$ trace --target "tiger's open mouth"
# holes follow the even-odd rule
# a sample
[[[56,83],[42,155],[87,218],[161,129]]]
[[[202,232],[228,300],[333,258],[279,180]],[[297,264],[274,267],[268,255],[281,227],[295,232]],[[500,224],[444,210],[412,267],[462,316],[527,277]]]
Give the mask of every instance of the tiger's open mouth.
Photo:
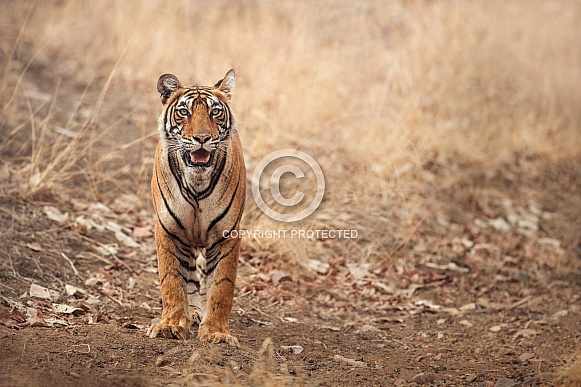
[[[184,160],[187,166],[192,167],[207,167],[211,165],[213,156],[214,153],[202,148],[199,149],[194,151],[188,151],[184,152]]]

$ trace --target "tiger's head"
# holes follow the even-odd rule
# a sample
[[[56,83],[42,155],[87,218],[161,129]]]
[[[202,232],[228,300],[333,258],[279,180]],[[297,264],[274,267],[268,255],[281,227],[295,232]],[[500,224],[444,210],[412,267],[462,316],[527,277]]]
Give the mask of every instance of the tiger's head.
[[[163,107],[158,126],[161,141],[166,145],[169,153],[179,160],[183,167],[194,172],[201,172],[210,170],[215,163],[224,156],[231,142],[236,130],[235,118],[230,110],[229,103],[232,91],[235,85],[235,73],[231,68],[221,80],[211,87],[195,85],[189,86],[183,86],[174,74],[165,74],[160,77],[157,84],[157,89],[160,94]]]

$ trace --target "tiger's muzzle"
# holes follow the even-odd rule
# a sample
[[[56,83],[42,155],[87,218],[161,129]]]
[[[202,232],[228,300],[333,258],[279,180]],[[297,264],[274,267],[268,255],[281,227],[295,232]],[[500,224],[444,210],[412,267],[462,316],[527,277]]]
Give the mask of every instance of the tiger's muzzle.
[[[200,148],[196,150],[185,150],[183,153],[183,158],[186,166],[191,167],[210,167],[212,164],[214,156],[214,151],[208,150],[204,148]]]

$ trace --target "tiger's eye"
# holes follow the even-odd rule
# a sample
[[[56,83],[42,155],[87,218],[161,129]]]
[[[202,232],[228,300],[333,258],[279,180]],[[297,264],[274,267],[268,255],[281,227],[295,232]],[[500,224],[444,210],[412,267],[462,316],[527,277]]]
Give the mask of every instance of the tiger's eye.
[[[213,110],[212,108],[211,114],[214,116],[216,116],[220,114],[221,113],[221,109],[219,108],[214,108]]]
[[[184,108],[180,108],[178,111],[178,114],[183,117],[187,117],[189,113],[188,109]]]

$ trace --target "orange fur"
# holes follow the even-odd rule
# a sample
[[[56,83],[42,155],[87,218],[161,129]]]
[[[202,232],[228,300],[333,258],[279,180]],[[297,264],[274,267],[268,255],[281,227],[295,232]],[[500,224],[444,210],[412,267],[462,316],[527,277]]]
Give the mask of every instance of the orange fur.
[[[230,110],[229,103],[231,91],[234,85],[234,73],[231,69],[214,87],[193,86],[183,87],[175,76],[166,74],[159,78],[158,87],[164,107],[159,122],[160,140],[156,149],[151,188],[156,217],[156,242],[163,309],[161,320],[150,327],[147,334],[151,337],[164,336],[187,339],[192,322],[199,323],[198,337],[203,341],[224,342],[238,346],[238,340],[229,333],[229,317],[232,307],[241,240],[227,236],[233,230],[238,231],[245,198],[245,167],[235,119]]]

